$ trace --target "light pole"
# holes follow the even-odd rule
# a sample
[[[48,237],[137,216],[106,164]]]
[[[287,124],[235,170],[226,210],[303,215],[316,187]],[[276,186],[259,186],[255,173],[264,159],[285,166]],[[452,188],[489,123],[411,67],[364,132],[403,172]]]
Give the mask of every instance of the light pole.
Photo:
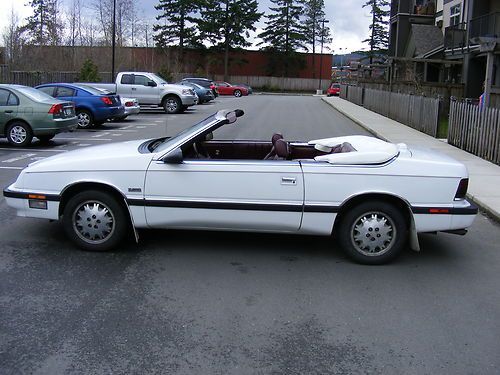
[[[322,79],[322,72],[323,58],[322,53],[323,55],[324,34],[325,27],[325,23],[329,23],[329,20],[324,19],[320,21],[322,23],[321,36],[321,42],[320,61],[320,71],[319,76],[320,74],[319,85],[318,90],[323,90],[321,89]]]
[[[112,75],[111,80],[114,81],[115,73],[115,57],[116,37],[116,0],[113,0],[113,9],[112,30]]]

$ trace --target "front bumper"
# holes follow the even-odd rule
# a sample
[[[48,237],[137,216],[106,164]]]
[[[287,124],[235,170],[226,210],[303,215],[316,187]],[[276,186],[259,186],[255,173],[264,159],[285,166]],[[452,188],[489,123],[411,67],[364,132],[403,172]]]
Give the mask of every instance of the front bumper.
[[[192,95],[186,95],[185,97],[183,94],[180,98],[183,106],[192,106],[196,104],[196,96]]]
[[[58,194],[41,192],[29,192],[22,190],[16,189],[13,184],[3,190],[3,194],[7,205],[17,210],[17,216],[24,217],[39,218],[53,220],[58,220],[59,218],[60,195]],[[32,208],[34,202],[39,203],[43,202],[46,208],[42,209],[38,208]]]

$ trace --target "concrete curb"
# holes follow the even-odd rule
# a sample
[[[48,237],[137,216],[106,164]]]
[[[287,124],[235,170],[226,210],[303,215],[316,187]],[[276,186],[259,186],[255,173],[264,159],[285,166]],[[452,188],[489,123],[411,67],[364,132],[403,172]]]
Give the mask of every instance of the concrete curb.
[[[487,216],[500,223],[500,212],[483,201],[479,198],[469,193],[467,195],[468,199],[479,207]],[[378,138],[386,141],[390,141],[381,134],[371,128],[364,123],[358,120],[349,113],[343,110],[338,108],[332,103],[322,98],[323,101],[335,110],[348,118],[352,121]]]

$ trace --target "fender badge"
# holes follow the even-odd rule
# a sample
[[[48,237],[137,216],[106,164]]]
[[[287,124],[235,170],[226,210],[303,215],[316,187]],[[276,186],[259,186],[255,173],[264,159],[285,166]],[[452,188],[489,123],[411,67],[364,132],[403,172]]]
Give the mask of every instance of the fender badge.
[[[128,188],[128,192],[132,192],[130,193],[134,192],[138,193],[142,192],[142,189],[140,188]]]

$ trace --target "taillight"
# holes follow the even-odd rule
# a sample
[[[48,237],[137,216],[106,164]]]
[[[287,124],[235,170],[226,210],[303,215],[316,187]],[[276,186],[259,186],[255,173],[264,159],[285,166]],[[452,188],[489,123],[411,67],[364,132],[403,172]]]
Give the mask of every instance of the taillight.
[[[125,103],[125,106],[127,107],[131,107],[135,104],[133,102],[129,101]]]
[[[59,114],[61,113],[63,109],[63,105],[61,104],[55,104],[51,106],[48,113],[51,114]]]
[[[101,100],[107,105],[112,105],[113,103],[112,99],[109,97],[101,97]]]
[[[460,200],[465,198],[468,189],[468,185],[469,179],[467,178],[463,179],[461,179],[456,192],[455,196],[455,200]]]

